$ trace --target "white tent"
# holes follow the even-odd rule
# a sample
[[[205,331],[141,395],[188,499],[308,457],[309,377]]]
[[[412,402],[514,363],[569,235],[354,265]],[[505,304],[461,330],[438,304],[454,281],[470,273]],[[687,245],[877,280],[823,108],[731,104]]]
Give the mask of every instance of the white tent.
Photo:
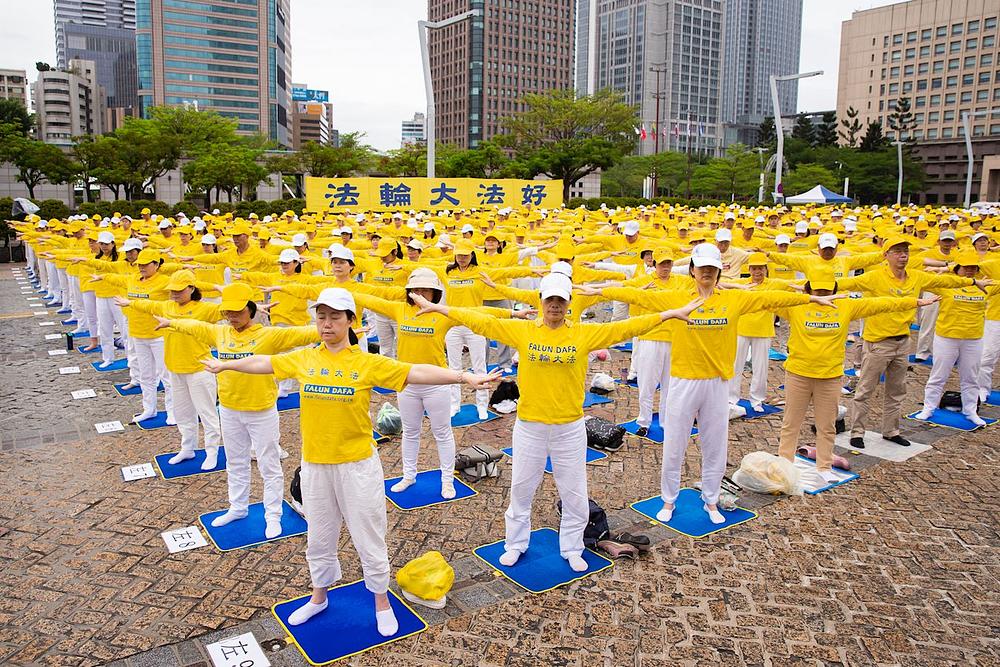
[[[848,203],[854,200],[850,198],[833,192],[820,185],[818,185],[808,191],[794,196],[785,198],[784,203],[789,204],[817,204]]]

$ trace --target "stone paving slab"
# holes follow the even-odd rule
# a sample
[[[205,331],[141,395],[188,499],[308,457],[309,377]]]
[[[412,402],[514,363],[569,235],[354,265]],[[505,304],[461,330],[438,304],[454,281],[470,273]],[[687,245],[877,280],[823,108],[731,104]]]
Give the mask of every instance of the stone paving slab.
[[[935,449],[901,464],[859,455],[852,462],[861,479],[815,497],[793,498],[748,494],[741,503],[760,512],[759,520],[698,541],[646,522],[627,505],[657,492],[661,447],[630,438],[622,450],[588,467],[591,496],[607,509],[612,529],[647,533],[656,546],[638,562],[617,561],[613,569],[535,597],[520,592],[471,555],[472,548],[502,537],[509,482],[509,462],[500,478],[477,483],[478,497],[407,514],[390,508],[388,542],[394,568],[431,549],[441,551],[456,570],[456,584],[445,610],[421,612],[431,625],[427,632],[348,660],[355,665],[597,665],[1000,664],[1000,558],[997,510],[1000,429],[963,434],[908,422],[904,429]],[[225,476],[217,473],[167,482],[158,478],[124,484],[118,468],[176,447],[173,429],[97,436],[92,423],[131,416],[133,399],[118,398],[109,385],[123,374],[84,373],[48,379],[66,357],[50,357],[36,317],[1,320],[0,349],[7,355],[0,379],[3,443],[12,442],[0,454],[0,664],[117,665],[208,665],[204,644],[251,630],[260,641],[277,640],[272,665],[304,665],[296,648],[282,644],[282,633],[268,610],[274,602],[302,594],[309,586],[302,536],[225,554],[206,548],[169,556],[158,533],[194,523],[198,514],[225,506]],[[776,451],[781,415],[730,424],[730,473],[751,450]],[[459,448],[475,443],[508,446],[512,415],[455,433]],[[548,478],[540,487],[533,514],[534,526],[558,525],[554,482]],[[635,417],[637,391],[622,389],[613,404],[587,411],[619,422]],[[0,317],[26,310],[7,270],[0,264]],[[297,413],[282,413],[282,444],[293,454],[283,465],[288,478],[299,455]],[[360,564],[345,532],[341,552],[345,581],[360,577]],[[387,476],[400,471],[398,437],[379,448]],[[928,369],[913,369],[905,409],[916,409]],[[685,483],[696,481],[701,462],[695,440],[687,452]],[[771,363],[771,399],[780,401],[781,366]],[[99,398],[73,402],[68,391],[89,386],[98,390]],[[597,369],[616,373],[629,357],[617,352]],[[433,447],[423,450],[421,464],[434,465]],[[815,436],[804,426],[801,441],[810,444]],[[255,478],[251,496],[258,501],[262,489]]]

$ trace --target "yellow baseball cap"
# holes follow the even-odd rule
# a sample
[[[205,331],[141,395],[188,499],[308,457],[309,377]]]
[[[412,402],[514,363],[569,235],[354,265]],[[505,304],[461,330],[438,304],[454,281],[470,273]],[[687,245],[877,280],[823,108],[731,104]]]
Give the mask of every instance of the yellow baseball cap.
[[[674,261],[675,257],[673,251],[668,247],[661,247],[654,250],[653,257],[655,265],[666,261]]]
[[[832,268],[824,266],[820,266],[808,272],[808,281],[812,289],[833,290],[836,286],[836,280],[834,272]]]
[[[240,282],[227,285],[223,290],[221,294],[222,301],[219,308],[223,311],[240,311],[247,307],[247,303],[253,300],[253,289],[250,285]]]
[[[161,258],[160,252],[154,249],[147,248],[140,251],[135,263],[137,265],[142,265],[159,262]]]
[[[390,254],[397,247],[395,242],[387,238],[381,238],[376,249],[377,256],[384,257]]]
[[[903,244],[912,245],[912,238],[896,234],[892,234],[887,237],[882,247],[883,254],[887,253],[893,246]]]
[[[747,261],[747,266],[765,266],[769,264],[769,260],[765,254],[760,252],[755,252],[750,254]]]
[[[176,272],[171,275],[168,284],[166,285],[166,289],[172,291],[180,291],[194,285],[196,279],[193,271],[184,269]]]
[[[475,251],[475,247],[471,241],[463,239],[456,242],[454,248],[454,255],[471,255]]]

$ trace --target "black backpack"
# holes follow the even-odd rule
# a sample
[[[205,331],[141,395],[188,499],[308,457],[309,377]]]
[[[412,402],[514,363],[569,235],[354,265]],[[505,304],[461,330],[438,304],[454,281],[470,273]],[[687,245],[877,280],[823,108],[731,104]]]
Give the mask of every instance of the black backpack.
[[[519,390],[516,381],[504,379],[499,384],[490,396],[488,404],[491,406],[497,405],[505,400],[519,401],[520,396]]]
[[[593,549],[596,548],[598,542],[605,539],[609,536],[610,532],[607,516],[604,509],[596,503],[593,499],[589,499],[589,516],[588,523],[584,531],[584,541],[585,547]],[[557,510],[560,515],[562,514],[561,500],[557,502]]]
[[[295,469],[290,484],[289,492],[291,496],[296,502],[300,503],[302,502],[301,481],[301,465]]]

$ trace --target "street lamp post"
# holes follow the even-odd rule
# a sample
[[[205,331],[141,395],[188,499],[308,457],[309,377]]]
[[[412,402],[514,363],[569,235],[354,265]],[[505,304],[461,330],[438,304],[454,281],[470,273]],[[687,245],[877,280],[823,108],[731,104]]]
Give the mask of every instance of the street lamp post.
[[[427,148],[427,178],[435,178],[436,141],[435,134],[435,105],[433,85],[431,74],[428,41],[428,31],[457,23],[467,18],[481,15],[481,10],[475,9],[448,18],[440,21],[418,21],[418,28],[427,102],[425,133]]]
[[[901,205],[901,201],[903,178],[902,147],[907,142],[897,139],[896,141],[892,142],[897,148],[898,173],[897,194],[896,202],[897,206]]]
[[[781,118],[781,114],[777,91],[777,82],[786,81],[822,75],[823,70],[789,75],[771,75],[769,79],[777,141],[777,158],[775,168],[775,189],[773,196],[776,203],[783,203],[782,180],[783,152],[784,136]]]
[[[977,111],[971,113],[963,110],[961,120],[965,136],[965,143],[967,154],[967,171],[965,193],[964,206],[967,210],[971,204],[971,194],[974,163],[974,159],[971,138],[971,118],[991,115],[1000,111],[997,107],[992,109]]]
[[[765,176],[763,154],[768,151],[766,147],[757,147],[753,150],[758,153],[760,165],[760,170],[758,194],[758,202],[760,205],[764,200]]]

